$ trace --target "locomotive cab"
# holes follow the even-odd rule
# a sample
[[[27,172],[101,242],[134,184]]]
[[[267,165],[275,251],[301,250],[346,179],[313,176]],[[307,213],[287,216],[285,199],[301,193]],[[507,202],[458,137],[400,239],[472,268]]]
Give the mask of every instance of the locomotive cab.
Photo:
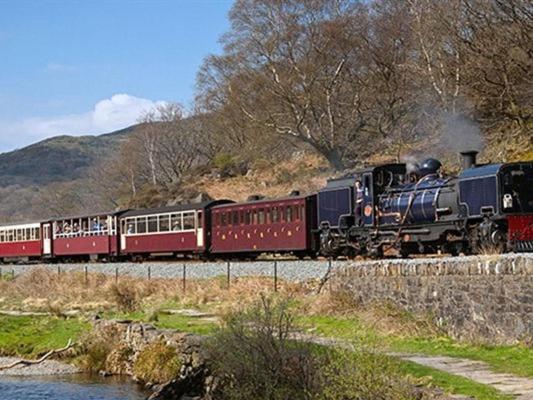
[[[501,167],[499,175],[500,191],[500,206],[503,214],[507,220],[508,230],[508,247],[514,250],[523,251],[533,251],[533,162],[522,162],[518,163],[506,164]]]

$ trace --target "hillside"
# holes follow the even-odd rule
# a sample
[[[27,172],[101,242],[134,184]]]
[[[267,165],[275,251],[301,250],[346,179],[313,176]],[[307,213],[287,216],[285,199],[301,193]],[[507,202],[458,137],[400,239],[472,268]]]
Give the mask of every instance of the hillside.
[[[0,187],[13,186],[44,186],[53,182],[62,182],[75,180],[83,176],[83,172],[94,164],[95,160],[117,150],[120,143],[124,137],[133,131],[134,126],[114,132],[98,136],[83,136],[79,137],[67,136],[57,136],[11,152],[0,154]]]

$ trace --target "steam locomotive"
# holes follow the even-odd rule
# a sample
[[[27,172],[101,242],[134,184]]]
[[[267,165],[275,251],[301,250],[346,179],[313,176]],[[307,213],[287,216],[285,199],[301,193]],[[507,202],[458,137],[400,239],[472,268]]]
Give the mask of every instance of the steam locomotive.
[[[533,161],[477,165],[475,152],[464,152],[462,173],[455,177],[443,176],[439,160],[428,159],[412,171],[406,164],[387,164],[364,169],[349,177],[330,180],[325,188],[314,194],[304,195],[294,192],[289,197],[274,199],[251,198],[246,203],[221,200],[149,209],[113,211],[18,224],[0,225],[0,262],[26,261],[141,260],[153,257],[218,259],[255,258],[264,253],[291,254],[298,257],[351,257],[362,255],[377,257],[393,254],[404,255],[433,253],[470,254],[482,252],[533,251]]]
[[[533,251],[533,162],[500,163],[480,165],[476,164],[477,151],[462,152],[462,172],[454,178],[440,175],[441,162],[429,158],[413,171],[408,171],[405,164],[388,164],[366,169],[348,178],[330,180],[326,188],[318,192],[318,210],[320,249],[322,254],[334,257],[341,255],[352,256],[365,254],[379,258],[388,250],[394,250],[402,256],[430,253],[473,254],[485,251],[495,252],[510,251]]]

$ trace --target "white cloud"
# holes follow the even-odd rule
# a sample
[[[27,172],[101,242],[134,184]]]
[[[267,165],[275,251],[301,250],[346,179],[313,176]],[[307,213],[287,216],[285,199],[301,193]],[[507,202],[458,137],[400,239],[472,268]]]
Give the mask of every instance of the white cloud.
[[[24,146],[49,137],[60,135],[71,135],[75,136],[101,134],[110,132],[130,126],[136,123],[143,114],[155,107],[167,104],[163,101],[154,101],[125,94],[117,94],[109,98],[97,102],[92,110],[86,113],[43,118],[31,118],[20,121],[10,122],[0,122],[0,153]]]

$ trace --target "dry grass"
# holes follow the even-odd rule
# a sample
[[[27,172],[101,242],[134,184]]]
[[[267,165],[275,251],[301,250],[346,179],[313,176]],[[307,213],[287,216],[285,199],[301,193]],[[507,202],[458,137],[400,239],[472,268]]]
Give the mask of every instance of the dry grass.
[[[303,154],[300,157],[271,165],[266,160],[262,166],[257,164],[248,175],[221,180],[214,180],[210,177],[195,180],[192,184],[195,188],[207,193],[213,198],[226,198],[244,202],[251,194],[261,194],[267,197],[286,197],[293,189],[298,189],[305,193],[311,193],[325,186],[326,180],[332,173],[328,168],[327,163],[322,157],[312,154]]]
[[[201,308],[208,305],[215,311],[225,312],[229,307],[244,307],[256,298],[259,293],[273,291],[273,279],[257,277],[232,279],[229,291],[225,278],[217,278],[206,280],[188,280],[184,293],[181,279],[148,279],[122,276],[115,283],[115,277],[102,274],[89,274],[86,282],[84,273],[66,272],[60,275],[44,268],[37,268],[10,281],[0,281],[0,309],[15,309],[27,311],[42,311],[56,314],[69,310],[89,311],[100,310],[114,310],[130,312],[141,309],[157,308],[169,303],[184,306]],[[306,289],[299,285],[279,281],[278,285],[280,294],[293,297],[302,294]]]

